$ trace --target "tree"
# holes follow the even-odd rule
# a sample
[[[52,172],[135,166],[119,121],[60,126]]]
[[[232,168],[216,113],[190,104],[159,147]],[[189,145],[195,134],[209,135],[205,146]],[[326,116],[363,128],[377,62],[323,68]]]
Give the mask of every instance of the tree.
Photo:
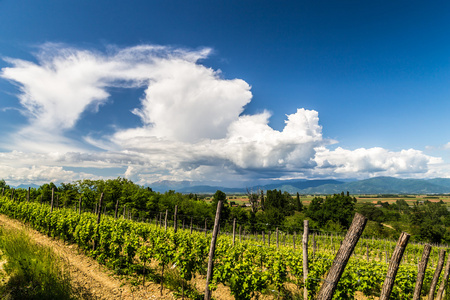
[[[303,205],[300,199],[300,196],[298,192],[297,191],[295,203],[296,211],[297,211],[301,212],[303,209]]]
[[[221,200],[223,204],[221,211],[220,218],[220,224],[225,224],[226,220],[229,218],[230,214],[230,206],[229,208],[227,197],[225,193],[219,190],[217,190],[213,197],[212,202],[212,210],[213,216],[215,216],[217,208],[218,202]]]
[[[332,196],[328,196],[324,199],[320,198],[314,198],[311,203],[306,213],[307,217],[309,217],[318,223],[320,227],[324,227],[328,221],[332,220],[331,221],[341,225],[344,228],[349,228],[350,225],[353,218],[355,208],[356,198],[349,196],[347,196],[343,193],[339,194],[335,194]]]
[[[255,213],[258,211],[259,193],[255,193],[247,188],[248,189],[246,189],[249,202],[251,205],[252,212]]]

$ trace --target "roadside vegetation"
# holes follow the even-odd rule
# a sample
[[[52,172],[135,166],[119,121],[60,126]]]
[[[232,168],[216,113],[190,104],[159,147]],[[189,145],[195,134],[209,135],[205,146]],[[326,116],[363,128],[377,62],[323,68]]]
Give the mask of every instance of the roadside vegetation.
[[[0,277],[0,299],[77,299],[77,298],[71,285],[70,276],[64,263],[50,248],[39,245],[32,241],[24,230],[12,230],[0,228],[0,249],[2,265]]]

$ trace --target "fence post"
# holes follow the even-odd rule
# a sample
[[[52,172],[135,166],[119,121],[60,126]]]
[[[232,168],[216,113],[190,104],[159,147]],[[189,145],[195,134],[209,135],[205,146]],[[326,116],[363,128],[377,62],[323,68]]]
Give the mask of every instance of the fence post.
[[[308,293],[306,285],[308,274],[308,244],[309,226],[309,222],[308,220],[304,220],[304,229],[302,241],[303,247],[303,272],[304,286],[303,297],[304,299],[308,299]]]
[[[175,205],[174,218],[174,231],[176,234],[177,230],[177,211],[178,207],[179,206]]]
[[[241,242],[241,239],[242,229],[241,225],[239,225],[239,242]]]
[[[97,241],[99,233],[99,226],[101,218],[101,208],[103,196],[103,192],[102,192],[100,197],[98,205],[99,209],[98,208],[97,224],[96,235],[94,239],[93,249],[95,252],[97,245]]]
[[[388,300],[392,291],[395,279],[401,260],[409,239],[410,235],[403,231],[400,236],[390,261],[387,273],[381,292],[379,300]]]
[[[116,202],[115,209],[115,211],[114,218],[117,219],[118,213],[119,201],[119,197]]]
[[[193,217],[191,217],[190,224],[190,234],[192,234],[193,226]]]
[[[165,224],[164,222],[165,226],[165,231],[167,231],[167,221],[168,215],[168,211],[166,208],[165,217]]]
[[[30,202],[30,187],[28,187],[27,198],[27,202]]]
[[[315,236],[316,238],[316,234],[314,231],[313,236],[313,258],[315,258],[316,246],[316,241]]]
[[[327,277],[322,286],[319,292],[317,300],[331,300],[339,280],[352,253],[364,229],[367,222],[367,218],[360,214],[356,213],[351,225],[344,239],[342,246],[338,251],[336,255],[332,265],[328,273]]]
[[[210,300],[211,296],[211,291],[209,287],[209,283],[212,277],[213,273],[213,265],[214,255],[216,243],[217,235],[219,227],[220,216],[222,205],[222,200],[219,200],[217,207],[216,215],[215,219],[210,248],[209,256],[207,273],[206,280],[205,295],[204,299],[206,300]]]
[[[445,258],[446,250],[442,249],[441,249],[439,254],[439,258],[435,272],[430,286],[430,292],[429,290],[428,300],[433,300],[434,298],[434,294],[437,284],[439,277],[443,267]]]
[[[279,235],[278,226],[276,229],[276,240],[277,250],[279,247]]]
[[[53,211],[54,199],[54,188],[52,188],[51,203],[51,213]]]
[[[425,244],[422,256],[421,261],[419,264],[418,272],[414,293],[413,300],[420,300],[420,295],[423,284],[423,281],[425,276],[425,272],[431,250],[431,245],[429,244]]]
[[[235,244],[235,236],[236,222],[236,218],[234,218],[233,221],[233,247]]]
[[[443,299],[444,291],[448,281],[450,268],[450,256],[449,254],[446,265],[441,283],[437,293],[436,300],[441,300]]]

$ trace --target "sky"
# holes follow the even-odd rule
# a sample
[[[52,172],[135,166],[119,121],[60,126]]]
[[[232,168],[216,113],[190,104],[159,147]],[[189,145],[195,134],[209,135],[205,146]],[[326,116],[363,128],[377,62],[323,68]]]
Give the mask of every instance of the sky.
[[[362,179],[380,176],[404,178],[450,178],[450,39],[450,3],[443,1],[289,1],[145,0],[49,1],[0,0],[0,177],[11,185],[124,177],[144,186],[160,180],[187,181],[226,186],[243,186],[275,179]]]

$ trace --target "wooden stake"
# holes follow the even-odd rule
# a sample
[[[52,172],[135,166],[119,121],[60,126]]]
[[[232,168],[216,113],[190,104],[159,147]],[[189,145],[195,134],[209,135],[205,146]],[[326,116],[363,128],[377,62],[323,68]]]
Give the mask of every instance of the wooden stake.
[[[51,204],[51,213],[53,210],[54,196],[54,188],[52,188]]]
[[[277,250],[279,247],[279,235],[278,226],[276,229],[276,240]]]
[[[167,223],[168,215],[168,211],[166,208],[165,217],[165,224],[164,222],[165,226],[165,231],[167,231]]]
[[[424,247],[424,248],[421,261],[419,264],[418,268],[418,272],[413,298],[413,300],[420,300],[421,289],[422,289],[424,277],[425,277],[425,272],[431,250],[431,245],[427,243]]]
[[[27,202],[30,202],[30,187],[28,187],[27,198]]]
[[[437,293],[436,300],[442,300],[448,280],[449,276],[450,268],[450,256],[449,254],[443,276],[441,282],[440,286]]]
[[[177,230],[177,213],[178,207],[179,206],[175,205],[174,220],[174,231],[176,234]]]
[[[387,273],[381,292],[379,300],[388,300],[392,291],[395,279],[401,260],[409,239],[410,235],[403,231],[400,236],[390,261]]]
[[[114,217],[116,220],[118,216],[119,200],[119,197],[116,202],[115,208],[115,212]]]
[[[98,211],[97,222],[96,237],[94,239],[93,249],[95,252],[97,245],[98,241],[96,241],[100,238],[98,237],[99,233],[99,226],[101,218],[101,208],[103,196],[103,193],[101,193],[101,194],[98,205]]]
[[[235,237],[236,223],[236,218],[234,218],[233,221],[233,247],[235,244]]]
[[[442,249],[441,249],[439,254],[439,258],[435,272],[430,286],[430,292],[429,290],[428,300],[433,300],[434,298],[434,294],[437,284],[439,277],[443,267],[445,258],[446,250]]]
[[[193,228],[193,219],[191,216],[190,227],[190,234],[192,234]]]
[[[332,266],[329,271],[327,277],[322,286],[319,292],[317,300],[331,300],[339,280],[352,253],[364,229],[367,222],[367,218],[360,214],[356,213],[351,225],[344,239],[343,243],[334,259]]]
[[[309,222],[308,220],[304,220],[304,229],[302,241],[303,247],[303,274],[304,286],[303,297],[304,299],[308,299],[308,293],[306,285],[308,274],[308,246],[309,226]]]
[[[212,277],[213,273],[213,267],[214,255],[216,243],[217,236],[219,227],[220,215],[222,207],[222,201],[221,199],[218,203],[212,236],[209,255],[208,266],[206,280],[205,295],[204,299],[206,300],[210,300],[211,296],[211,291],[209,287],[209,283]]]
[[[240,224],[239,227],[239,242],[241,242],[242,228]]]

